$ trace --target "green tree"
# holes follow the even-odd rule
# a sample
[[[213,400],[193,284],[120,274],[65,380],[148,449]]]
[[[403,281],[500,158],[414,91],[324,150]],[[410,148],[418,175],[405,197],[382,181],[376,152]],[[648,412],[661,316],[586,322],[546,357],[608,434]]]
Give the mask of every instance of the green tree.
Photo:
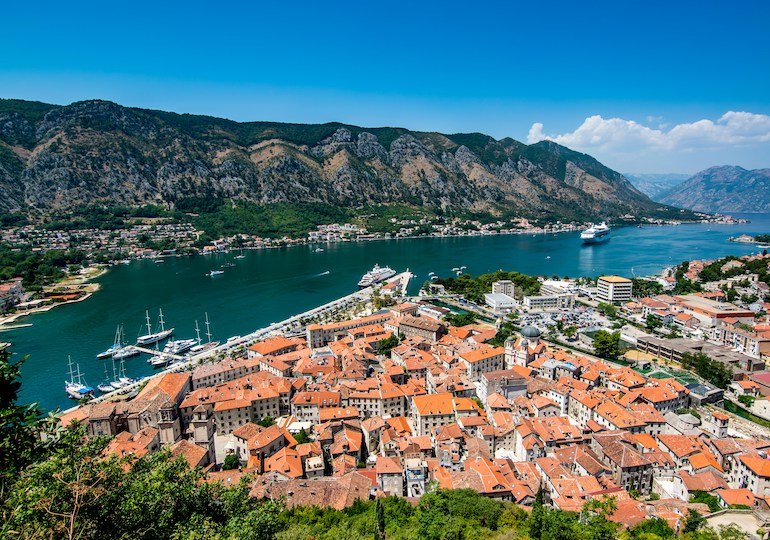
[[[460,327],[475,323],[477,319],[477,314],[470,312],[465,312],[467,313],[459,314],[451,313],[446,315],[444,318],[445,321],[452,326]]]
[[[645,322],[648,329],[653,330],[662,326],[662,322],[660,318],[651,313],[646,318]]]
[[[240,463],[238,457],[234,454],[228,454],[225,458],[222,466],[222,470],[231,470],[239,468]]]
[[[564,328],[562,332],[565,337],[569,340],[571,340],[577,335],[578,331],[578,327],[574,325],[569,325]]]
[[[748,534],[744,533],[735,523],[731,523],[726,525],[719,525],[719,534],[720,540],[745,540],[748,538]]]
[[[0,352],[0,503],[5,497],[9,488],[17,478],[21,470],[43,455],[48,445],[41,442],[40,432],[52,430],[52,419],[44,418],[37,404],[27,406],[17,405],[18,393],[21,385],[20,368],[25,359],[14,363],[9,360],[9,353],[6,348]]]
[[[616,331],[611,333],[604,330],[600,330],[596,332],[594,339],[594,349],[597,355],[606,358],[615,358],[619,355],[620,333]]]
[[[617,503],[614,497],[603,496],[601,499],[592,499],[585,503],[582,510],[588,517],[583,525],[586,536],[592,540],[614,540],[616,536],[618,525],[608,519],[617,511]]]
[[[671,528],[665,520],[657,517],[640,522],[629,529],[629,535],[634,540],[655,540],[659,539],[664,540],[673,539],[676,535],[675,531]]]
[[[632,278],[632,287],[635,297],[641,298],[658,295],[663,292],[663,286],[656,281],[647,280],[642,278]]]
[[[612,304],[602,302],[597,305],[597,309],[602,312],[608,317],[612,319],[616,317],[618,312],[618,307]]]
[[[706,524],[706,521],[700,513],[692,509],[688,509],[688,512],[682,528],[683,533],[695,532],[704,525]],[[691,496],[691,502],[693,499]]]
[[[266,428],[271,426],[275,424],[274,418],[267,416],[260,420],[260,421],[256,423],[259,425]]]
[[[312,442],[313,440],[314,439],[310,438],[304,428],[301,428],[299,432],[294,437],[294,438],[298,444],[302,444]]]
[[[396,347],[400,342],[398,336],[394,335],[378,342],[376,349],[377,354],[386,356],[390,357],[392,349]]]
[[[384,506],[381,498],[378,498],[375,505],[376,523],[377,526],[376,535],[377,540],[385,540],[386,524],[385,519]]]
[[[681,364],[685,367],[697,373],[702,377],[716,386],[723,389],[732,381],[732,368],[718,360],[714,360],[704,353],[699,352],[697,353],[683,353],[681,360]]]
[[[716,496],[704,491],[694,490],[690,497],[690,502],[707,504],[711,512],[718,512],[721,508],[719,504],[718,499]]]
[[[539,540],[541,539],[546,518],[546,514],[547,510],[544,506],[544,493],[542,484],[541,483],[536,494],[529,520],[529,535],[532,540]]]

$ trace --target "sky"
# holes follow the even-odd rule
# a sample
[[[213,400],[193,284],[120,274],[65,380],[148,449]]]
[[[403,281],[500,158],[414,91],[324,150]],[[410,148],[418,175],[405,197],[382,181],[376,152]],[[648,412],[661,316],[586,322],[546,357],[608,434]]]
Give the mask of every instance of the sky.
[[[224,117],[239,121],[262,120],[308,123],[336,121],[368,127],[391,126],[446,133],[477,132],[533,143],[546,138],[591,155],[618,171],[637,173],[693,173],[713,165],[731,164],[751,168],[770,168],[770,1],[746,1],[544,2],[429,2],[316,2],[195,1],[41,2],[13,2],[3,7],[3,30],[0,34],[0,97],[64,104],[87,99],[108,99],[124,105]]]

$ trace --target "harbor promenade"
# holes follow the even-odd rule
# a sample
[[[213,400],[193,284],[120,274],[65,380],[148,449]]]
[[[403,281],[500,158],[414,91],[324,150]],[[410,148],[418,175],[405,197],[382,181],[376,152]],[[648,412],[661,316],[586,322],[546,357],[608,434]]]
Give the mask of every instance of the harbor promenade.
[[[304,330],[303,320],[318,317],[331,317],[336,313],[347,309],[356,303],[370,301],[375,290],[379,288],[383,283],[398,283],[400,296],[405,295],[410,281],[413,276],[408,270],[380,283],[360,290],[299,314],[294,315],[284,320],[256,330],[244,336],[233,336],[219,346],[190,357],[186,361],[177,363],[153,375],[109,393],[94,398],[90,403],[97,403],[123,397],[137,390],[147,381],[153,377],[157,377],[169,372],[180,372],[193,369],[198,365],[225,357],[239,348],[244,348],[266,338],[277,335],[282,335],[288,332],[298,333]],[[64,413],[74,410],[76,406],[67,409]]]

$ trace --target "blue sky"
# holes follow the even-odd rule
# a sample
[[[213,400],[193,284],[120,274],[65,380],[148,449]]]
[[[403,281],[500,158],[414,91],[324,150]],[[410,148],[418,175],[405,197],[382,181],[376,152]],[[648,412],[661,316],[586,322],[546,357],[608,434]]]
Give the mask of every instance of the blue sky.
[[[693,172],[714,164],[737,164],[749,168],[770,167],[770,12],[769,2],[538,2],[323,2],[42,2],[33,5],[16,2],[4,6],[0,50],[0,97],[30,99],[62,104],[89,98],[109,99],[125,105],[221,116],[239,120],[306,122],[338,121],[366,126],[394,125],[426,131],[457,132],[475,131],[532,142],[547,137],[591,154],[618,170],[629,172]]]

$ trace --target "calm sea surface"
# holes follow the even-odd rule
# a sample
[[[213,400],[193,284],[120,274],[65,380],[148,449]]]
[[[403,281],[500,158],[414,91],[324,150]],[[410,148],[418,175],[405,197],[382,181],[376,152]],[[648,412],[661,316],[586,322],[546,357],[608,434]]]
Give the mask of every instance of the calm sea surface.
[[[99,279],[103,289],[84,302],[64,306],[19,320],[34,326],[0,333],[0,341],[12,341],[15,356],[30,355],[23,367],[22,402],[38,401],[47,409],[72,406],[64,392],[68,355],[78,362],[87,382],[94,387],[104,378],[104,362],[94,356],[112,344],[116,326],[122,323],[130,343],[144,330],[145,310],[149,310],[154,326],[161,307],[168,326],[176,327],[176,338],[195,337],[195,320],[204,328],[204,312],[208,312],[215,341],[247,333],[354,291],[361,275],[375,264],[389,265],[400,272],[408,268],[418,275],[410,287],[415,293],[431,271],[441,276],[451,276],[453,267],[465,266],[471,275],[502,269],[537,275],[581,276],[614,273],[630,277],[649,275],[682,261],[756,252],[756,246],[727,242],[730,235],[770,233],[770,214],[746,214],[751,223],[736,225],[689,225],[614,228],[611,241],[596,245],[581,246],[578,232],[553,235],[505,235],[485,237],[437,238],[323,245],[325,252],[315,253],[310,246],[244,252],[247,258],[233,261],[233,253],[166,260],[163,265],[144,260],[113,268]],[[144,355],[125,361],[127,376],[147,375],[153,372]],[[228,261],[237,265],[212,278],[204,274]]]

